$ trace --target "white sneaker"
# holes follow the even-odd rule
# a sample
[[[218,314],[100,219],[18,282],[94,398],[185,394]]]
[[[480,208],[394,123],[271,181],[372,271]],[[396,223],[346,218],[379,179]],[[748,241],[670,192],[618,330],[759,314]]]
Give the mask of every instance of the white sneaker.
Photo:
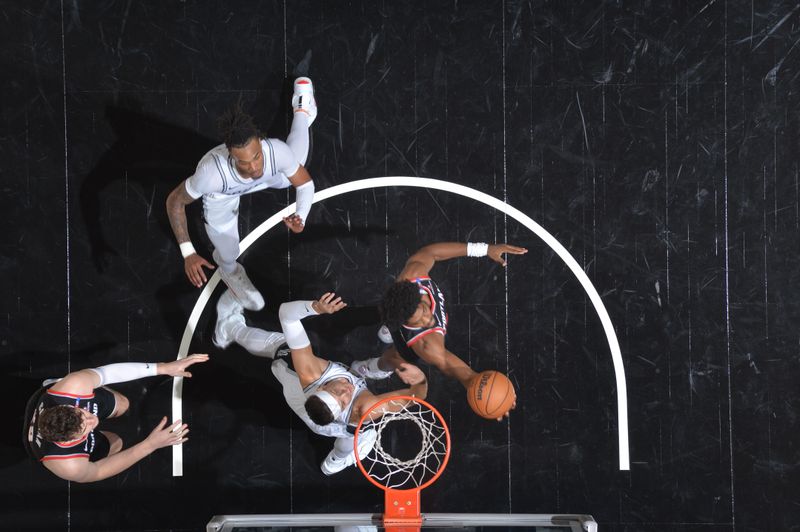
[[[333,449],[328,455],[321,465],[322,472],[327,476],[335,474],[356,463],[356,457],[354,452],[350,452],[347,457],[340,459],[335,457]],[[377,438],[377,432],[373,429],[367,429],[360,434],[358,448],[359,456],[363,458],[374,448]]]
[[[214,344],[221,349],[227,348],[233,341],[233,331],[239,326],[245,326],[245,319],[243,313],[243,307],[230,290],[225,290],[217,304],[217,319],[214,336],[212,340]]]
[[[291,102],[294,112],[305,112],[309,118],[309,127],[313,122],[317,115],[317,105],[314,96],[313,82],[307,77],[300,77],[295,80],[293,90],[292,102]]]
[[[394,342],[391,333],[386,325],[382,325],[378,331],[378,337],[381,342],[387,344],[393,344]]]
[[[222,268],[218,269],[220,277],[234,295],[239,301],[245,309],[256,311],[263,309],[265,305],[264,298],[254,286],[248,277],[242,265],[237,262],[235,271],[231,273],[224,272]],[[213,254],[215,262],[220,263],[216,250]]]
[[[350,371],[355,374],[365,379],[382,380],[391,377],[394,372],[392,371],[383,371],[378,368],[374,369],[369,366],[372,360],[379,360],[374,358],[360,361],[354,361],[350,366]]]

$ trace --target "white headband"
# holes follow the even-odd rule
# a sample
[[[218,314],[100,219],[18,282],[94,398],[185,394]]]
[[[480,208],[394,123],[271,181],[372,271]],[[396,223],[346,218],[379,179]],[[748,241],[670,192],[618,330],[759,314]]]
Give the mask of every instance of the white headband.
[[[330,410],[332,412],[334,420],[341,414],[342,408],[340,404],[329,392],[323,390],[319,390],[313,394],[323,401]]]

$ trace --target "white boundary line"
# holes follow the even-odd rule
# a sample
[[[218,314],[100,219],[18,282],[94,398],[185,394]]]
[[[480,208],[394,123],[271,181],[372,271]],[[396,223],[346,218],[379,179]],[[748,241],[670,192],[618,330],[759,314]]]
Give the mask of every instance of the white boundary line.
[[[410,187],[434,189],[461,195],[482,203],[506,214],[536,234],[559,256],[580,282],[599,316],[608,341],[616,378],[619,452],[619,470],[630,470],[627,407],[627,386],[621,352],[612,322],[599,294],[582,268],[566,249],[548,232],[528,216],[517,209],[487,194],[462,185],[434,179],[402,176],[372,178],[354,181],[321,190],[314,195],[314,203],[354,191],[390,187]],[[178,352],[178,360],[186,357],[199,318],[219,281],[218,273],[214,273],[202,291],[189,317]],[[282,221],[283,216],[295,210],[295,203],[267,219],[241,241],[240,252],[244,251],[269,230]],[[183,378],[175,378],[173,385],[172,408],[172,420],[182,419],[182,392]],[[183,476],[182,446],[173,446],[173,476]]]

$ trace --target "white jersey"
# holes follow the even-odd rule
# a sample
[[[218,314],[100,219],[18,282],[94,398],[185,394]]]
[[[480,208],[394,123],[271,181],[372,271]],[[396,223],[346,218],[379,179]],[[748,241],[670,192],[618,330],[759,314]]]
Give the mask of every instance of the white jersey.
[[[234,160],[224,144],[215,147],[203,156],[197,166],[195,173],[185,181],[185,187],[188,194],[195,199],[203,197],[204,217],[207,224],[219,228],[229,225],[237,220],[239,200],[239,196],[268,188],[285,188],[291,185],[287,177],[296,174],[300,165],[289,146],[277,139],[260,139],[264,164],[264,171],[262,176],[256,179],[242,177],[236,169]]]
[[[353,395],[349,404],[331,423],[324,427],[328,430],[322,431],[317,431],[318,426],[308,425],[316,433],[326,436],[330,436],[334,435],[339,436],[347,434],[347,428],[356,398],[364,391],[368,389],[364,379],[351,373],[346,366],[335,362],[330,362],[319,378],[305,387],[303,393],[307,399],[319,389],[319,387],[332,380],[342,378],[347,379],[354,387]]]

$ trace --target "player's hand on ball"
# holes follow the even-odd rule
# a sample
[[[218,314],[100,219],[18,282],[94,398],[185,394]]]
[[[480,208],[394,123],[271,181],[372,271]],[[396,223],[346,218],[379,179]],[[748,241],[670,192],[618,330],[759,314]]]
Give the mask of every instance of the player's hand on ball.
[[[498,417],[497,420],[499,422],[503,420],[505,418],[509,418],[512,409],[513,411],[516,407],[516,398],[508,411],[503,415],[505,416]]]
[[[313,302],[312,306],[318,314],[331,314],[337,312],[348,305],[342,301],[341,297],[337,297],[334,292],[327,292],[318,300]]]

